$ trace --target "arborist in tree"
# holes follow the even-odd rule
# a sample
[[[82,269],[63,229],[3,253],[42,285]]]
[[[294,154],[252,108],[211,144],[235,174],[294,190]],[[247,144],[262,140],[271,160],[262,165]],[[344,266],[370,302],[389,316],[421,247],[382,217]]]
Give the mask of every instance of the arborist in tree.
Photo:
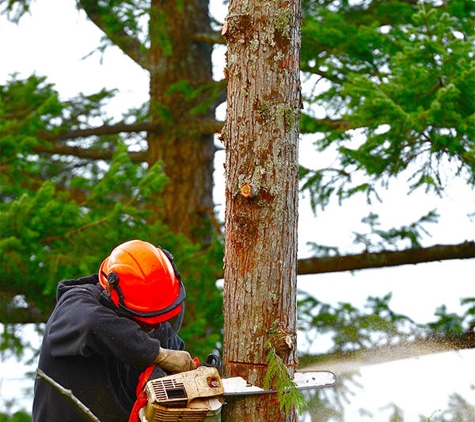
[[[136,399],[136,387],[140,392],[144,369],[154,364],[159,376],[194,369],[196,365],[188,352],[184,351],[184,343],[177,335],[183,319],[185,296],[185,289],[170,253],[147,242],[134,240],[118,245],[103,262],[97,274],[75,280],[67,280],[58,284],[56,306],[46,325],[39,361],[39,369],[63,387],[70,390],[91,412],[103,422],[128,421]],[[34,387],[33,422],[80,421],[88,420],[64,395],[38,377]]]

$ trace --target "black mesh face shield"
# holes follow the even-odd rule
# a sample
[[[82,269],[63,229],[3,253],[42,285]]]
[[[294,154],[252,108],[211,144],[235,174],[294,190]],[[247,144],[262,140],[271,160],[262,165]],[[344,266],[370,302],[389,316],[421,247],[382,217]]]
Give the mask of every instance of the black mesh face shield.
[[[185,311],[185,301],[183,301],[182,304],[182,308],[180,312],[165,323],[170,326],[172,332],[170,336],[171,337],[178,334],[181,329],[184,317]]]
[[[139,324],[143,331],[150,332],[154,330],[158,330],[161,332],[166,333],[166,337],[161,336],[162,340],[167,340],[173,337],[178,334],[181,328],[183,322],[185,311],[185,302],[183,302],[181,311],[177,315],[166,321],[161,323],[155,324],[147,324],[143,321],[135,319],[128,315],[122,314],[121,310],[118,310],[118,314],[127,318],[132,319],[138,324]]]

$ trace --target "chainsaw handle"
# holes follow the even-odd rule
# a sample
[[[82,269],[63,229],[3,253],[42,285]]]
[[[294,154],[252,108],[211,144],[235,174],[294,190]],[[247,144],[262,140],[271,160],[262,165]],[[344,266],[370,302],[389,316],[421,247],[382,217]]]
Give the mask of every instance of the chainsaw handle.
[[[209,354],[205,362],[199,363],[199,359],[198,358],[194,358],[195,362],[198,361],[198,365],[196,366],[200,366],[215,367],[220,372],[221,372],[222,366],[222,362],[218,355],[212,353],[210,354]]]
[[[194,356],[193,361],[198,368],[198,366],[215,367],[220,372],[221,372],[222,366],[222,362],[218,355],[212,353],[210,354],[209,354],[205,362],[200,362],[199,358]]]

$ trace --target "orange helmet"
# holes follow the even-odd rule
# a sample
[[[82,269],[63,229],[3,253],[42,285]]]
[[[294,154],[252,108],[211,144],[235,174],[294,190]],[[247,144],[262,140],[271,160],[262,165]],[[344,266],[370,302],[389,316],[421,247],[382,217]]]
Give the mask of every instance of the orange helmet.
[[[99,274],[100,284],[109,294],[112,301],[117,308],[120,315],[130,317],[140,322],[150,326],[158,325],[180,314],[184,309],[185,289],[170,253],[147,242],[139,240],[132,240],[117,246],[101,264]]]

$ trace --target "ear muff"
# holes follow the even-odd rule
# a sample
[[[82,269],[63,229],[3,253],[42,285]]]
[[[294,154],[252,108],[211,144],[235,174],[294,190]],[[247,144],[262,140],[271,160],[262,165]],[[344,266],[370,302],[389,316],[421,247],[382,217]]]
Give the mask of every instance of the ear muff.
[[[118,286],[119,280],[119,276],[114,272],[113,271],[107,274],[101,269],[100,273],[102,277],[106,280],[106,284],[104,287],[104,283],[102,283],[104,288],[108,294],[109,293],[114,289],[114,288]]]

